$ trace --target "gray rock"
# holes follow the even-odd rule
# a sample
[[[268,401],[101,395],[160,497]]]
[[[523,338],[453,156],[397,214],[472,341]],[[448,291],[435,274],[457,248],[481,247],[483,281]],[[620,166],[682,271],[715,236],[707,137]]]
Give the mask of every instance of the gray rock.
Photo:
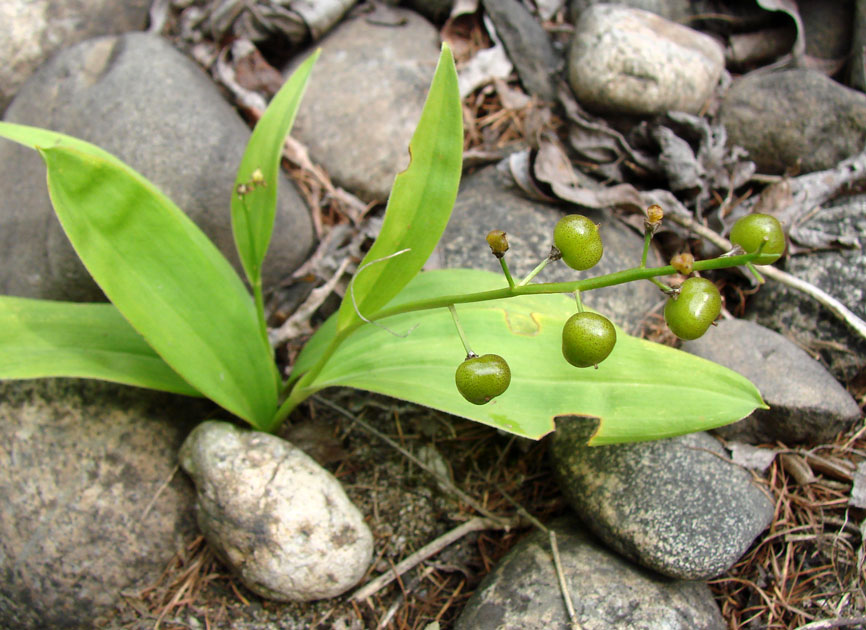
[[[55,52],[62,48],[96,36],[122,33],[143,29],[146,25],[150,4],[150,0],[125,0],[121,2],[110,0],[4,0],[0,5],[0,22],[3,26],[4,35],[0,40],[0,113],[4,110],[18,89],[37,68]]]
[[[727,129],[729,146],[738,145],[748,150],[750,159],[754,161],[761,172],[779,173],[796,168],[802,173],[831,168],[840,161],[862,151],[866,145],[866,95],[845,87],[814,70],[795,69],[772,73],[753,73],[735,81],[723,100],[719,112],[720,120]]]
[[[683,349],[737,371],[756,384],[770,410],[757,410],[740,422],[717,429],[716,433],[727,439],[733,439],[754,443],[781,441],[788,444],[799,442],[821,443],[832,438],[860,418],[860,410],[855,400],[834,378],[829,372],[803,350],[783,336],[756,323],[743,320],[722,320],[712,334],[683,344]]]
[[[617,4],[650,12],[673,22],[681,22],[691,17],[694,13],[694,5],[699,4],[692,0],[619,0]],[[608,0],[571,0],[569,7],[569,13],[572,23],[577,23],[582,13],[591,6],[608,2]]]
[[[422,17],[413,11],[395,8],[396,17],[405,21],[395,27],[372,23],[361,17],[344,21],[319,43],[323,53],[316,65],[293,129],[293,135],[308,147],[311,158],[323,166],[334,182],[368,201],[387,199],[396,174],[408,166],[408,145],[419,119],[439,54],[439,40],[437,30]]]
[[[250,131],[204,73],[163,39],[144,34],[133,34],[89,40],[59,54],[26,83],[6,112],[5,120],[49,128],[88,140],[119,157],[152,181],[182,207],[239,269],[230,224],[230,199],[236,171]],[[0,293],[31,297],[79,300],[98,300],[102,295],[75,255],[53,213],[46,190],[44,165],[35,152],[3,140],[0,144],[0,258]],[[266,289],[275,285],[302,262],[312,243],[312,227],[305,205],[291,185],[280,180],[277,218],[270,253],[265,263],[264,279]]]
[[[368,568],[372,555],[372,535],[361,514],[346,496],[338,481],[311,458],[291,444],[273,435],[238,428],[226,422],[208,421],[198,426],[185,441],[180,454],[181,465],[194,480],[197,490],[197,520],[209,543],[249,589],[266,598],[281,601],[307,601],[338,596],[357,583]]]
[[[443,267],[468,267],[484,269],[501,273],[500,265],[491,254],[485,240],[486,235],[492,228],[506,231],[510,247],[506,258],[514,279],[525,276],[548,254],[553,243],[553,229],[559,219],[569,212],[578,212],[601,224],[600,232],[604,245],[604,254],[597,266],[587,272],[576,272],[561,262],[550,263],[536,278],[535,282],[562,282],[600,275],[635,266],[639,263],[644,240],[629,228],[609,215],[570,207],[558,207],[529,200],[509,189],[495,167],[490,166],[463,178],[454,210],[438,249]],[[637,332],[643,317],[664,298],[649,282],[642,282],[599,289],[581,294],[586,304],[604,314],[629,332]],[[648,265],[654,266],[663,264],[655,250],[651,250]]]
[[[564,574],[579,622],[584,630],[723,630],[726,626],[707,586],[698,582],[672,581],[642,570],[599,545],[585,533],[575,519],[562,518],[548,525],[555,531]],[[501,560],[473,594],[455,625],[456,630],[566,630],[570,627],[546,534],[536,531],[524,539]]]
[[[750,301],[747,317],[783,334],[822,359],[837,379],[847,383],[866,367],[866,340],[856,335],[815,301],[799,292],[769,280]],[[792,256],[786,260],[785,267],[788,272],[819,287],[843,303],[862,319],[866,319],[866,291],[863,280],[866,272],[866,195],[855,195],[823,208],[801,227],[859,242],[858,248],[815,252]]]
[[[833,60],[841,60],[848,56],[851,49],[855,7],[855,0],[838,0],[834,2],[828,2],[820,0],[798,0],[797,6],[804,28],[806,54],[820,59]]]
[[[447,20],[451,13],[454,4],[454,0],[407,0],[406,5],[421,14],[430,21],[436,24],[442,24]]]
[[[556,74],[559,63],[547,33],[523,5],[516,0],[484,0],[483,5],[485,11],[493,21],[496,31],[517,71],[518,76],[526,91],[546,101],[553,101],[556,95]]]
[[[772,520],[774,504],[753,481],[750,473],[729,462],[719,442],[707,433],[697,433],[659,441],[600,447],[582,447],[584,437],[577,423],[559,422],[552,438],[552,458],[562,491],[571,506],[597,535],[616,551],[657,572],[679,579],[707,579],[721,574],[736,562]]]
[[[579,101],[589,109],[602,113],[620,113],[642,115],[653,115],[673,110],[696,114],[711,96],[724,68],[723,49],[713,38],[649,12],[611,4],[598,4],[585,9],[576,25],[569,56],[569,81]]]
[[[187,545],[195,534],[192,484],[182,475],[174,475],[177,449],[193,421],[207,409],[200,401],[94,381],[47,380],[0,382],[0,500],[4,506],[0,518],[0,627],[22,630],[52,628],[94,628],[94,620],[119,602],[123,589],[135,590],[155,583],[174,554]]]

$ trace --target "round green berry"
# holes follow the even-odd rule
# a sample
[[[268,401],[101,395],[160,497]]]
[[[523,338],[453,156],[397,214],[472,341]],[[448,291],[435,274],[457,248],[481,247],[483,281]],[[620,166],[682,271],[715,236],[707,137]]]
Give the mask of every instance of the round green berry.
[[[554,230],[554,245],[561,253],[563,261],[570,267],[576,270],[587,270],[596,265],[603,255],[603,246],[597,225],[583,215],[570,214],[559,220]]]
[[[685,340],[692,340],[701,337],[720,313],[721,307],[721,297],[716,286],[706,278],[693,277],[686,280],[681,287],[678,296],[670,298],[667,302],[664,309],[664,317],[670,330],[679,338]]]
[[[457,369],[455,375],[456,386],[461,395],[470,402],[477,405],[482,405],[505,392],[511,382],[511,373],[508,364],[501,356],[493,354],[488,354],[467,358]]]
[[[758,250],[762,243],[767,240],[760,255],[753,263],[758,264],[771,264],[780,258],[785,249],[786,243],[784,232],[780,223],[776,218],[770,215],[757,213],[745,216],[736,221],[730,233],[730,241],[739,246],[747,253],[752,253]]]
[[[616,342],[616,332],[612,323],[606,318],[596,313],[590,312],[580,312],[571,316],[564,325],[562,332],[562,352],[565,359],[573,366],[583,368],[597,365],[609,356]]]

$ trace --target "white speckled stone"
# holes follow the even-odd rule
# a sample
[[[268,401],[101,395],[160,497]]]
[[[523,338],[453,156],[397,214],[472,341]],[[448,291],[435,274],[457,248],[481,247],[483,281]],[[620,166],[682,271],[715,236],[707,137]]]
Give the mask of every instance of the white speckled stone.
[[[185,441],[180,454],[181,465],[194,480],[198,495],[197,516],[199,526],[211,545],[251,590],[264,597],[279,601],[308,601],[338,596],[356,584],[364,574],[372,558],[372,535],[359,510],[351,503],[336,478],[295,446],[273,435],[239,428],[227,422],[208,421],[198,426]]]
[[[722,47],[711,37],[643,10],[609,4],[599,4],[584,10],[576,26],[569,57],[569,81],[581,104],[596,111],[643,115],[651,115],[674,110],[697,114],[714,90],[724,68],[724,57]]]

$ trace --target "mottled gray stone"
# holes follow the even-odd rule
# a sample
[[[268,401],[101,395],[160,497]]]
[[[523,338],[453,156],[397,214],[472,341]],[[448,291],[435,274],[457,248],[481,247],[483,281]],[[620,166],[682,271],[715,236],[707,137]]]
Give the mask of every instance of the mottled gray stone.
[[[717,440],[705,432],[659,441],[600,447],[585,447],[579,425],[572,429],[573,422],[561,421],[553,435],[551,454],[561,489],[568,502],[595,534],[615,550],[648,568],[677,579],[707,579],[721,574],[733,565],[772,520],[774,504],[754,482],[750,473],[727,461],[726,453]]]
[[[133,32],[123,36],[92,39],[65,50],[37,72],[20,91],[6,113],[6,121],[45,127],[84,139],[109,151],[151,180],[197,223],[239,270],[231,228],[230,199],[236,170],[251,133],[204,72],[162,38]],[[97,301],[102,295],[75,255],[52,210],[46,190],[44,165],[36,152],[6,141],[0,141],[0,293],[31,297]],[[270,252],[264,267],[265,288],[273,287],[303,261],[313,241],[311,222],[303,201],[293,187],[281,178],[276,222]],[[159,235],[154,234],[153,243],[158,247]]]
[[[866,340],[856,335],[843,323],[812,299],[799,292],[769,280],[750,300],[747,317],[783,334],[821,359],[837,379],[847,383],[866,367]],[[813,229],[828,235],[842,236],[859,242],[858,248],[806,253],[788,257],[784,264],[786,271],[819,287],[840,301],[862,319],[866,319],[866,249],[866,195],[858,195],[842,199],[819,210],[801,229]]]
[[[177,449],[192,423],[209,407],[200,401],[95,381],[47,380],[0,382],[0,521],[0,627],[21,630],[42,630],[48,628],[92,629],[96,618],[119,603],[123,589],[133,590],[155,583],[174,554],[187,545],[195,534],[192,484],[182,475],[174,475]]]
[[[584,272],[574,271],[561,262],[550,263],[536,278],[535,282],[562,282],[600,275],[635,266],[639,263],[644,239],[612,216],[565,205],[555,206],[529,200],[508,187],[506,181],[492,165],[475,173],[464,176],[450,221],[438,248],[442,266],[479,268],[501,273],[500,265],[491,254],[485,240],[486,234],[494,228],[506,231],[510,247],[506,257],[514,279],[527,275],[548,254],[553,243],[553,230],[558,220],[567,213],[581,213],[601,224],[600,231],[604,246],[603,257],[596,267]],[[663,297],[650,283],[642,282],[599,289],[581,294],[586,304],[604,314],[629,332],[636,333],[643,318]],[[651,250],[648,265],[653,266],[662,264],[655,250]]]
[[[394,26],[372,23],[361,17],[347,19],[319,42],[322,52],[314,70],[293,129],[293,135],[308,147],[311,158],[325,168],[334,182],[368,201],[384,201],[388,196],[395,176],[409,164],[408,144],[418,122],[439,55],[439,40],[437,30],[420,15],[412,11],[395,8],[395,18],[405,21]]]
[[[573,518],[561,518],[547,525],[555,531],[563,570],[578,620],[584,630],[722,630],[726,627],[708,587],[703,583],[691,581],[672,581],[639,568],[599,545]],[[473,594],[455,625],[456,630],[567,630],[571,627],[554,567],[548,536],[536,531],[525,538],[501,560]]]
[[[798,11],[803,23],[806,48],[806,54],[820,59],[835,60],[841,60],[848,56],[851,49],[852,35],[854,20],[855,0],[837,0],[831,3],[824,0],[798,0],[797,5]]]
[[[336,478],[295,446],[273,435],[239,428],[226,422],[208,421],[197,426],[184,443],[180,453],[180,464],[193,479],[197,490],[197,520],[210,545],[249,588],[261,596],[279,601],[307,601],[338,596],[358,582],[367,570],[372,558],[372,535],[359,510],[351,503]]]
[[[781,335],[758,324],[744,320],[722,320],[712,334],[683,344],[684,350],[731,368],[752,381],[758,388],[770,410],[759,409],[740,422],[716,429],[716,433],[726,438],[754,443],[781,441],[788,444],[800,442],[820,443],[829,440],[861,417],[859,407],[853,398],[828,371],[799,347]]]
[[[17,90],[37,68],[57,50],[96,36],[116,34],[143,29],[146,25],[151,0],[18,0],[3,0],[0,4],[0,19],[3,35],[0,39],[0,113],[5,108]]]
[[[735,81],[721,103],[719,116],[727,131],[729,145],[744,147],[761,172],[781,173],[788,169],[796,169],[802,173],[831,168],[840,161],[860,152],[866,147],[866,95],[846,87],[814,70],[796,69],[770,73],[753,73]]]
[[[527,92],[546,101],[553,101],[556,95],[556,73],[559,62],[546,31],[521,3],[516,0],[483,0],[484,10],[493,22],[498,36],[501,40],[517,72],[519,78]]]
[[[724,68],[724,58],[721,46],[709,36],[646,11],[612,4],[599,4],[586,8],[576,25],[569,57],[569,81],[579,101],[589,109],[602,113],[620,113],[640,115],[652,115],[674,110],[697,114],[711,96]]]
[[[617,4],[650,12],[673,22],[681,22],[692,16],[694,11],[694,5],[699,4],[693,0],[619,0]],[[569,14],[573,23],[577,23],[582,13],[591,6],[599,4],[608,3],[608,0],[571,0],[569,7]]]

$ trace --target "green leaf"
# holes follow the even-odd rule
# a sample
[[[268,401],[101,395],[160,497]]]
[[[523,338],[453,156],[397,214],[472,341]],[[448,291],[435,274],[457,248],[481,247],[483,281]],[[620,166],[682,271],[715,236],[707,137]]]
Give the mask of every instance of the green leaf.
[[[113,305],[70,303],[0,296],[0,379],[28,379],[52,377],[69,377],[97,379],[192,396],[201,395],[166,364],[122,316]]]
[[[455,414],[523,436],[536,439],[553,430],[557,416],[587,416],[599,419],[599,425],[590,443],[595,445],[656,439],[717,427],[741,419],[764,404],[757,389],[745,378],[727,368],[683,352],[626,335],[620,328],[614,352],[596,369],[581,369],[570,366],[561,355],[561,328],[575,310],[574,300],[563,295],[530,295],[511,299],[456,305],[460,321],[475,352],[500,354],[510,363],[512,384],[506,392],[483,407],[466,402],[456,390],[453,373],[466,355],[447,309],[414,312],[387,318],[382,323],[399,332],[418,326],[405,340],[372,325],[365,325],[344,341],[312,384],[307,385],[308,393],[332,385],[349,386],[400,398]],[[391,305],[435,296],[502,288],[502,276],[478,270],[452,269],[419,274]],[[301,374],[316,362],[335,333],[336,322],[332,317],[310,341],[292,368]]]
[[[389,199],[381,232],[362,262],[352,284],[352,291],[347,291],[339,311],[338,326],[341,330],[360,320],[351,299],[353,293],[359,312],[367,317],[373,315],[399,293],[424,265],[443,233],[453,208],[461,175],[463,138],[462,113],[455,68],[450,49],[443,43],[442,51],[420,120],[410,143],[410,163],[408,168],[396,177]],[[386,260],[380,260],[405,249],[409,251]]]
[[[240,280],[224,257],[188,217],[143,177],[103,151],[56,134],[54,148],[38,148],[48,168],[48,186],[51,200],[70,241],[92,276],[121,313],[165,361],[194,388],[256,427],[265,425],[274,413],[277,397],[275,373],[270,350],[261,333],[252,300]]]
[[[291,128],[295,118],[313,66],[321,51],[317,50],[297,68],[275,96],[254,129],[239,167],[231,200],[232,229],[239,256],[248,280],[254,287],[261,282],[261,269],[271,239],[275,215],[278,176],[284,141]],[[252,185],[248,194],[238,195],[238,186],[249,184],[256,169],[262,172],[264,185]]]

